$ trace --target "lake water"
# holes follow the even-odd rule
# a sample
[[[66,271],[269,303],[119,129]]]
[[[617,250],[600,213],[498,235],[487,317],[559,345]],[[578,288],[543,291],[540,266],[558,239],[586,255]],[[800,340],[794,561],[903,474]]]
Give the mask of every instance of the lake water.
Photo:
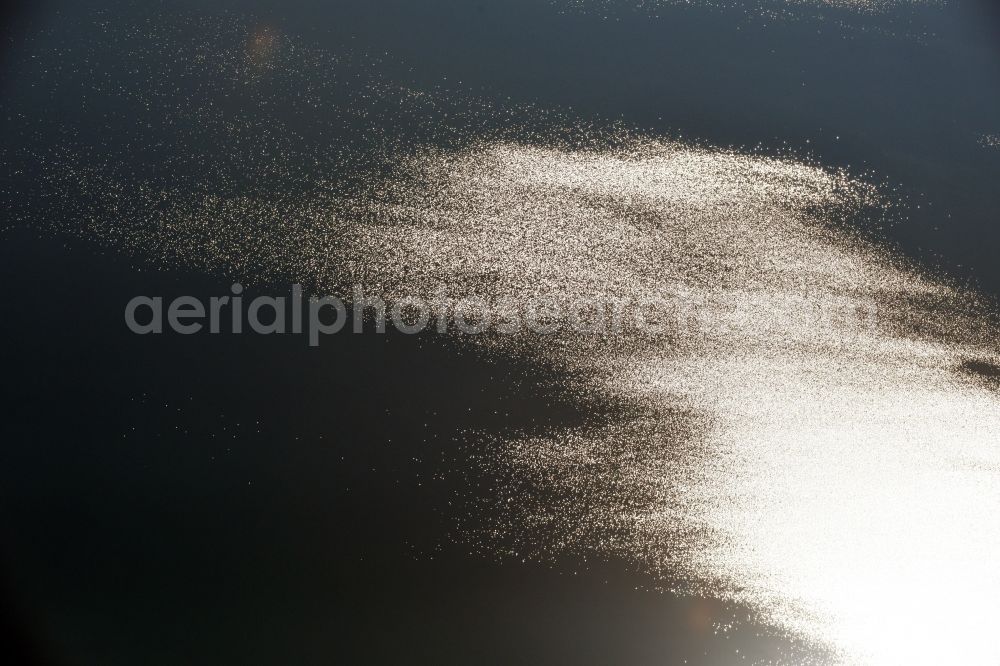
[[[286,663],[993,663],[999,598],[1000,414],[995,211],[1000,200],[1000,14],[992,3],[885,0],[378,2],[43,5],[12,14],[2,64],[2,263],[7,291],[5,417],[0,463],[5,628],[22,663]],[[475,298],[505,318],[539,295],[563,302],[657,299],[674,307],[659,327],[629,326],[615,334],[534,333],[330,335],[314,348],[303,335],[132,335],[121,317],[131,297],[226,296],[237,281],[245,297],[286,295],[294,282],[314,294],[350,297],[355,285],[392,303],[414,297]]]

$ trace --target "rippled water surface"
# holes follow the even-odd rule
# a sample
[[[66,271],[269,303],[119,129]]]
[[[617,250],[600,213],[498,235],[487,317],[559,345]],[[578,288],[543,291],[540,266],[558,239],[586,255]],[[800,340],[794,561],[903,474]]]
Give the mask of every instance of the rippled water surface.
[[[924,147],[908,143],[904,119],[876,139],[866,124],[817,127],[811,140],[776,141],[761,131],[759,144],[732,148],[726,136],[651,126],[550,100],[527,103],[484,91],[400,79],[392,54],[319,46],[287,26],[231,13],[138,19],[97,12],[71,27],[57,21],[40,32],[9,82],[4,186],[11,196],[9,228],[26,228],[130,256],[141,265],[231,277],[252,286],[304,283],[311,292],[350,297],[355,284],[392,302],[414,296],[482,299],[501,319],[540,294],[563,302],[654,299],[684,306],[653,327],[627,326],[615,336],[576,333],[446,336],[446,345],[526,368],[601,418],[534,428],[470,427],[453,436],[458,452],[440,474],[475,472],[493,480],[486,491],[461,489],[450,499],[467,507],[445,540],[470,549],[469,557],[531,560],[569,571],[596,561],[620,563],[662,592],[713,599],[743,609],[767,632],[803,642],[818,663],[993,663],[1000,658],[992,630],[1000,616],[1000,521],[1000,358],[989,274],[972,284],[947,256],[977,256],[942,239],[930,260],[922,250],[958,223],[975,230],[995,162],[995,128],[952,123],[947,132],[959,156],[930,168]],[[784,5],[889,12],[924,3],[817,0]],[[908,18],[903,29],[873,37],[918,52],[934,47],[910,38],[939,28]],[[612,3],[560,2],[558,9],[616,12],[627,21],[659,20]],[[955,199],[918,189],[953,178],[963,185]],[[803,78],[783,112],[798,117],[801,89],[821,81]],[[985,117],[996,96],[968,104],[970,117]],[[841,26],[844,40],[868,33]],[[738,651],[719,663],[742,663]]]

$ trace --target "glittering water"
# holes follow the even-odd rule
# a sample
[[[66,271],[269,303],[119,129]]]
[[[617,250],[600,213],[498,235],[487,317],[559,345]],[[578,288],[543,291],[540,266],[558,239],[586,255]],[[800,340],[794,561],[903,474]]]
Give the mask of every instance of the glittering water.
[[[836,176],[804,165],[669,145],[646,145],[621,153],[578,153],[500,146],[467,157],[446,157],[440,199],[420,199],[409,224],[376,235],[377,247],[401,252],[411,280],[439,281],[461,290],[474,278],[502,293],[529,294],[533,289],[626,295],[681,293],[694,307],[694,322],[662,334],[540,342],[551,359],[583,372],[579,389],[629,404],[620,420],[606,427],[507,443],[497,463],[514,469],[509,496],[524,506],[502,530],[521,534],[521,547],[542,554],[583,548],[638,559],[656,573],[705,593],[747,603],[775,624],[833,647],[845,661],[873,663],[935,663],[960,653],[964,663],[982,663],[997,658],[988,629],[998,614],[993,593],[1000,582],[992,556],[1000,542],[992,517],[1000,506],[1000,403],[995,386],[995,338],[974,321],[975,300],[920,276],[863,242],[828,225],[838,208],[865,205],[871,193]],[[521,493],[525,477],[535,480],[540,496],[533,502]],[[875,321],[835,315],[865,311],[874,302]],[[950,637],[936,646],[913,638],[937,632]]]
[[[654,10],[658,8],[674,6],[695,5],[705,7],[728,8],[746,8],[752,11],[765,11],[771,8],[784,6],[789,8],[826,7],[870,12],[902,7],[939,4],[942,0],[758,0],[754,1],[740,0],[552,0],[557,4],[581,10],[608,10],[626,6],[638,9]]]
[[[1000,401],[995,332],[978,297],[935,279],[854,230],[851,221],[891,214],[892,195],[853,176],[797,159],[723,150],[617,128],[597,130],[576,119],[532,108],[504,109],[386,84],[355,63],[304,48],[272,29],[210,28],[195,40],[137,32],[123,36],[149,86],[109,92],[162,114],[181,150],[154,173],[141,164],[111,161],[84,136],[71,136],[24,162],[40,183],[33,205],[45,205],[55,226],[155,260],[232,273],[243,280],[300,280],[321,292],[343,293],[353,283],[390,299],[439,293],[484,298],[498,311],[539,294],[561,298],[659,298],[684,304],[685,317],[657,330],[628,328],[620,335],[481,336],[454,340],[564,368],[568,392],[613,407],[614,417],[600,425],[496,442],[473,434],[472,461],[498,473],[491,528],[467,535],[485,550],[508,550],[556,560],[568,554],[621,557],[640,566],[665,587],[746,603],[772,626],[814,642],[847,663],[987,663],[1000,658],[991,630],[1000,616],[1000,574],[993,562],[1000,543]],[[176,76],[204,82],[182,100],[148,58],[178,52]],[[357,128],[359,139],[333,141],[333,127]],[[409,137],[384,129],[405,118]],[[84,77],[86,85],[107,93],[105,81]]]

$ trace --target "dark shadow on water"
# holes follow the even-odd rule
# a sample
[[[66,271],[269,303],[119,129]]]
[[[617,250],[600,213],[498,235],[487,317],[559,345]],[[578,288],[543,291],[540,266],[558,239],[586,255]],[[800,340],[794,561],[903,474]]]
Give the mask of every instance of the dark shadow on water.
[[[1000,366],[992,362],[978,359],[971,359],[963,362],[959,368],[962,372],[987,382],[995,388],[1000,388]]]

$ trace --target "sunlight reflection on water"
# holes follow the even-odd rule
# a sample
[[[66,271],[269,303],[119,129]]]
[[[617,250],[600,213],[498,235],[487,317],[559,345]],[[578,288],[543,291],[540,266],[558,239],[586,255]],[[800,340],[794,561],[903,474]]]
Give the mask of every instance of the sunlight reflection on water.
[[[479,135],[472,124],[451,131],[465,140],[458,146],[409,145],[384,159],[393,166],[354,190],[334,185],[322,166],[347,154],[316,153],[274,117],[227,114],[212,104],[212,84],[178,107],[177,120],[195,118],[190,144],[216,147],[190,161],[200,169],[194,186],[138,181],[127,165],[72,161],[62,149],[46,157],[45,187],[60,209],[57,226],[158,261],[238,274],[241,280],[293,279],[333,292],[355,282],[392,300],[444,290],[453,297],[475,294],[501,306],[541,293],[566,297],[684,298],[694,316],[684,330],[632,331],[610,338],[522,335],[455,340],[570,368],[570,390],[620,406],[610,424],[484,447],[478,462],[534,484],[536,495],[499,486],[495,528],[522,550],[544,559],[581,551],[629,558],[671,587],[747,604],[773,625],[832,649],[847,663],[985,663],[1000,658],[991,630],[1000,617],[1000,575],[994,561],[1000,546],[1000,400],[991,374],[968,369],[996,367],[996,338],[975,295],[950,287],[851,230],[852,219],[885,215],[892,197],[854,177],[797,160],[722,150],[616,130],[582,148],[556,136]],[[253,86],[301,67],[305,79],[290,78],[297,112],[334,116],[330,99],[348,101],[337,122],[369,121],[366,105],[385,104],[446,134],[448,99],[381,84],[343,96],[336,63],[266,30],[227,54],[201,43],[184,63],[184,76],[221,75],[263,108],[285,97]],[[295,181],[296,192],[267,189],[276,175]],[[236,166],[260,180],[261,186],[240,188]],[[170,111],[162,91],[143,102]],[[487,534],[478,534],[484,551],[497,547]],[[870,318],[815,314],[869,312]],[[164,46],[139,40],[148,54]]]

